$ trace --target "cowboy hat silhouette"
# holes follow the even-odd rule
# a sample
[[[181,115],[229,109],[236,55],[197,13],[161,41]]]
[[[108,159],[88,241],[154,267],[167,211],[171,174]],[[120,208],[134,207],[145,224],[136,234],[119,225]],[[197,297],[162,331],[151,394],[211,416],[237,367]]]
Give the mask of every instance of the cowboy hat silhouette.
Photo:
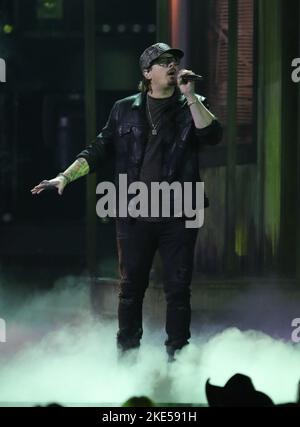
[[[243,406],[274,406],[274,404],[270,398],[265,394],[259,391],[255,390],[251,378],[242,374],[237,373],[228,380],[224,387],[215,386],[209,383],[209,378],[206,382],[206,396],[210,407],[221,406],[230,406],[234,407]]]

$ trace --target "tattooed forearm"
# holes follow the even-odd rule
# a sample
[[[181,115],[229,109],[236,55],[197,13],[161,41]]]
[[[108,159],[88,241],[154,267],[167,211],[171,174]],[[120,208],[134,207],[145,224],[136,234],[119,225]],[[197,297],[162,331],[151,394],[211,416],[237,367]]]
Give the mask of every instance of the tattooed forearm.
[[[68,182],[69,183],[76,180],[81,177],[88,174],[89,172],[89,166],[87,162],[84,158],[79,158],[69,167],[63,172],[63,175],[67,178]]]

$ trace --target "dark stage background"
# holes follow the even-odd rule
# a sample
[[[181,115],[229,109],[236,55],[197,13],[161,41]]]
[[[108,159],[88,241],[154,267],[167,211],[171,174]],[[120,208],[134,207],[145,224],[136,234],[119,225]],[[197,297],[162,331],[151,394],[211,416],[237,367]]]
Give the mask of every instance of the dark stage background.
[[[47,2],[41,0],[15,1],[1,0],[0,5],[0,55],[6,62],[7,82],[0,85],[0,159],[1,163],[0,200],[1,237],[0,254],[4,266],[26,266],[33,265],[46,266],[50,256],[54,266],[71,268],[79,271],[88,267],[91,258],[98,273],[105,268],[105,261],[116,257],[113,222],[93,218],[90,193],[86,194],[86,179],[69,186],[62,199],[53,194],[44,194],[34,199],[28,190],[42,179],[51,178],[73,161],[74,157],[101,129],[115,100],[136,92],[140,77],[138,58],[146,46],[160,39],[186,50],[185,66],[202,74],[205,80],[196,89],[208,98],[211,108],[221,121],[225,129],[223,141],[219,146],[204,148],[200,154],[202,174],[211,202],[197,246],[195,258],[197,275],[227,277],[276,275],[298,278],[299,243],[297,222],[299,209],[298,148],[298,87],[291,79],[291,61],[297,54],[299,36],[298,1],[294,0],[285,5],[279,0],[268,2],[245,0],[236,3],[225,0],[195,1],[148,0],[143,7],[139,1],[95,1],[93,11],[81,0],[59,0]],[[111,177],[111,164],[99,172],[98,180]],[[89,238],[87,234],[97,235],[91,249],[85,245]],[[93,63],[86,59],[88,48],[92,51]],[[89,16],[92,12],[93,27],[90,32]],[[88,185],[91,193],[96,180]],[[95,77],[91,69],[95,63]]]

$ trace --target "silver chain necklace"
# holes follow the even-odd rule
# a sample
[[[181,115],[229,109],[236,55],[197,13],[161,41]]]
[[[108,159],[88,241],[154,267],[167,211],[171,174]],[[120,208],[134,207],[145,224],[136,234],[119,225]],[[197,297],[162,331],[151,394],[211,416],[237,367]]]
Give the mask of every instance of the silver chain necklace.
[[[149,98],[147,94],[147,107],[150,120],[152,128],[151,132],[152,134],[152,135],[156,136],[158,132],[157,131],[157,127],[160,122],[160,118],[158,121],[156,124],[157,125],[154,125],[150,111],[149,104]]]

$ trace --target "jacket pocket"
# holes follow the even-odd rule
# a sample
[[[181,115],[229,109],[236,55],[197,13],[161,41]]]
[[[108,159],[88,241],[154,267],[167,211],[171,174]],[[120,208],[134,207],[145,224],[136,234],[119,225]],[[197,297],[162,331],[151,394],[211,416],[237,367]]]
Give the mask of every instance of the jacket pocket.
[[[130,123],[122,123],[118,129],[118,133],[117,152],[122,153],[125,151],[128,153],[128,159],[130,164],[135,166],[140,165],[143,155],[144,149],[145,135],[146,127],[138,124]]]
[[[130,145],[132,138],[133,134],[132,133],[132,128],[131,124],[121,124],[118,128],[118,133],[117,131],[118,136],[115,142],[116,145],[115,150],[117,154],[117,156],[122,157],[128,153],[128,146]]]
[[[132,131],[132,125],[130,124],[121,124],[118,129],[118,135],[121,137],[128,134]]]

